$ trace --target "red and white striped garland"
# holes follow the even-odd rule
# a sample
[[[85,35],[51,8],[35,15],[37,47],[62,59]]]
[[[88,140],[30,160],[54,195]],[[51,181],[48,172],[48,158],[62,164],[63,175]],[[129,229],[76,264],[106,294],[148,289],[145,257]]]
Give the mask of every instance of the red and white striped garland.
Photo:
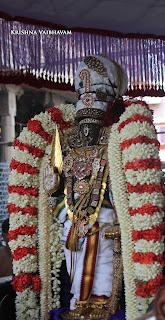
[[[162,233],[163,229],[162,218],[163,197],[160,185],[161,176],[160,163],[158,156],[158,149],[159,145],[156,136],[155,130],[152,124],[152,114],[144,102],[127,102],[128,106],[117,124],[113,125],[108,149],[112,190],[122,232],[122,244],[127,312],[127,320],[134,318],[145,311],[148,304],[153,298],[155,292],[162,282],[162,260],[163,244]],[[47,213],[46,196],[42,187],[43,171],[45,166],[50,160],[52,138],[54,133],[55,123],[59,124],[62,131],[70,126],[67,120],[73,121],[75,116],[75,107],[71,105],[63,105],[58,108],[53,108],[34,117],[14,142],[15,148],[14,157],[11,163],[11,174],[9,184],[9,203],[8,207],[10,218],[9,244],[13,255],[13,268],[15,275],[13,284],[17,292],[16,305],[17,319],[41,319],[51,307],[59,307],[59,281],[57,276],[63,256],[57,243],[61,232],[61,227],[58,221]],[[46,262],[48,274],[53,262],[53,284],[54,296],[52,296],[50,286],[51,277],[45,278]],[[39,225],[39,262],[37,258],[36,231]],[[41,313],[39,316],[38,294],[40,290],[40,297]],[[46,242],[48,230],[50,230],[49,241]],[[50,255],[45,258],[46,250],[50,251]],[[63,119],[61,113],[59,109],[63,110]],[[39,287],[42,281],[42,289]]]
[[[152,300],[157,289],[162,284],[163,278],[162,270],[163,266],[163,221],[163,198],[161,183],[161,166],[158,154],[159,148],[159,142],[157,141],[156,132],[152,120],[152,113],[144,102],[138,101],[127,102],[127,107],[124,113],[122,114],[118,123],[113,125],[110,137],[108,151],[110,170],[110,176],[112,187],[112,191],[121,229],[121,235],[123,254],[124,275],[126,290],[126,316],[127,320],[133,319],[139,316],[146,311],[148,305]]]
[[[43,113],[37,115],[32,119],[28,123],[14,143],[14,154],[11,163],[11,172],[8,189],[9,193],[9,200],[8,209],[10,217],[9,243],[13,257],[13,273],[16,275],[13,281],[13,285],[17,293],[16,302],[16,311],[17,319],[38,319],[44,315],[46,320],[44,305],[41,309],[41,314],[39,314],[38,294],[41,290],[41,299],[40,304],[43,304],[41,284],[44,276],[42,272],[44,262],[42,258],[40,244],[45,253],[45,248],[50,249],[50,259],[53,259],[54,287],[54,303],[51,303],[46,310],[49,311],[52,306],[59,306],[59,283],[58,276],[59,266],[62,260],[61,248],[57,246],[55,253],[52,258],[51,250],[52,244],[52,238],[51,234],[58,239],[61,234],[61,230],[59,222],[55,221],[55,227],[53,227],[53,217],[47,218],[45,214],[46,206],[41,207],[41,200],[44,196],[40,186],[42,183],[44,164],[50,160],[50,154],[52,139],[55,128],[55,124],[58,124],[61,130],[67,130],[70,126],[70,121],[74,121],[75,115],[75,106],[71,105],[62,105],[58,108],[52,108]],[[49,231],[50,235],[47,243],[40,239],[40,233],[38,242],[40,255],[38,260],[37,254],[38,248],[36,234],[38,224],[52,224]],[[70,115],[66,122],[63,117],[62,112]],[[51,283],[51,273],[47,282]],[[47,302],[49,305],[50,299]],[[57,286],[55,289],[55,283]]]

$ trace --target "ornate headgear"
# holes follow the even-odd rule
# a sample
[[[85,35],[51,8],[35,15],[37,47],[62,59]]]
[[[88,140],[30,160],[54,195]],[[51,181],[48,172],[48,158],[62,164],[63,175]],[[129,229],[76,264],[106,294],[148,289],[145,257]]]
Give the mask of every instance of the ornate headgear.
[[[127,74],[121,66],[111,59],[105,56],[99,55],[93,55],[86,57],[79,65],[75,77],[75,87],[77,95],[78,101],[76,105],[77,117],[78,119],[86,117],[91,117],[103,119],[104,116],[107,109],[107,105],[111,102],[116,98],[123,95],[127,89],[128,81]]]

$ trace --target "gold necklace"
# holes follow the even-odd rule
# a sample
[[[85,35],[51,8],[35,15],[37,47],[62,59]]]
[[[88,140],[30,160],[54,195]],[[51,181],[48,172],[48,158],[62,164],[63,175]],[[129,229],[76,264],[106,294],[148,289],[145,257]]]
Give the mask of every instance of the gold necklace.
[[[96,222],[104,197],[108,175],[109,174],[108,165],[106,165],[106,166],[102,181],[100,195],[98,204],[94,212],[89,216],[88,221],[89,224],[92,225]],[[67,211],[69,219],[73,222],[77,222],[78,214],[81,210],[82,206],[85,202],[87,197],[88,197],[94,186],[93,187],[93,183],[90,190],[85,197],[83,195],[80,199],[76,205],[74,206],[73,211],[70,210],[67,201],[67,188],[66,185],[64,191],[65,197],[65,204]],[[74,213],[79,205],[81,205],[80,206],[77,213],[76,211],[76,217]]]

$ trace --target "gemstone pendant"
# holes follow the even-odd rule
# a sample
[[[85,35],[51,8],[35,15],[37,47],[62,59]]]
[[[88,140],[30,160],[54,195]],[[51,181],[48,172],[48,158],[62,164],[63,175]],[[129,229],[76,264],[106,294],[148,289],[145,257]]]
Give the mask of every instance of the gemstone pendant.
[[[88,192],[89,190],[89,185],[85,180],[82,180],[78,181],[75,183],[73,188],[74,192],[79,193],[77,194],[82,195]]]

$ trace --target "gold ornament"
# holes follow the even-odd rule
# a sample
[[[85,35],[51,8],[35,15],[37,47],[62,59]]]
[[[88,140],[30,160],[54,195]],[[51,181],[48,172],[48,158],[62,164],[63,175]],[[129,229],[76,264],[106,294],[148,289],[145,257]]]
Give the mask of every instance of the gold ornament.
[[[89,67],[87,68],[94,70],[92,71],[96,71],[99,75],[105,76],[103,77],[108,77],[107,69],[106,68],[101,61],[97,58],[93,56],[88,56],[88,57],[84,59],[84,63]]]
[[[78,181],[75,183],[73,188],[74,192],[79,193],[77,194],[82,195],[88,192],[89,190],[89,185],[85,180],[82,180]]]
[[[56,124],[54,139],[53,140],[53,141],[51,157],[51,164],[53,167],[58,169],[59,174],[63,173],[62,172],[63,163],[62,152],[61,147],[59,134],[58,129]]]

